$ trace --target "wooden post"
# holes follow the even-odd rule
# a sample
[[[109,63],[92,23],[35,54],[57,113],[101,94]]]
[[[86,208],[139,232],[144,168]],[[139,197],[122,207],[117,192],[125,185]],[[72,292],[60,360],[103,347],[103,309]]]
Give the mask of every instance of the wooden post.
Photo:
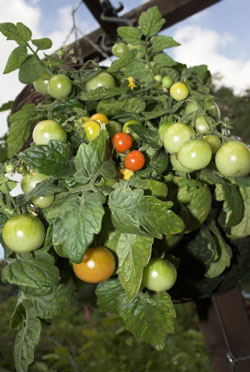
[[[213,372],[246,372],[250,371],[250,323],[244,300],[243,300],[239,286],[237,286],[227,292],[208,299],[196,300],[197,311],[199,316],[201,329],[203,333],[207,348],[208,355],[210,359],[211,367]]]

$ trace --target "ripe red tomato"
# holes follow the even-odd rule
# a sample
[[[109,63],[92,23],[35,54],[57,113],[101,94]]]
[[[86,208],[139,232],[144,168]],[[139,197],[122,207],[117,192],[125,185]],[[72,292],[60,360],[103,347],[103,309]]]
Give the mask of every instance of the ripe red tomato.
[[[113,144],[117,152],[123,153],[130,149],[132,145],[133,141],[132,137],[128,134],[123,132],[119,132],[115,134],[112,139]]]
[[[145,158],[142,152],[141,152],[137,150],[133,150],[127,154],[125,158],[124,163],[125,168],[130,169],[128,170],[136,171],[142,169],[145,163]]]
[[[96,247],[94,248],[88,248],[84,254],[82,262],[79,264],[73,263],[73,269],[76,276],[81,280],[90,283],[98,283],[103,281],[109,278],[113,273],[115,269],[115,260],[113,254],[109,250],[104,247]]]

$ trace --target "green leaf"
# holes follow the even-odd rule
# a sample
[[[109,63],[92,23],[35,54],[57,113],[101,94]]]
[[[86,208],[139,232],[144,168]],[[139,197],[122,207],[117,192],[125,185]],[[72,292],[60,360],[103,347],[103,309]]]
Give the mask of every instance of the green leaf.
[[[67,284],[62,283],[56,286],[51,287],[47,293],[43,294],[36,294],[38,295],[33,294],[28,291],[24,291],[25,298],[32,302],[32,306],[30,306],[30,312],[33,317],[38,317],[43,319],[47,319],[52,318],[61,313],[70,303],[73,290],[73,283],[70,281],[66,283]]]
[[[131,190],[130,188],[122,187],[115,190],[110,194],[109,199],[109,207],[111,211],[112,215],[112,222],[115,228],[121,232],[141,235],[143,234],[140,229],[140,225],[139,214],[137,213],[140,200],[143,196],[143,190]]]
[[[16,370],[18,372],[28,372],[28,366],[33,362],[34,358],[34,351],[35,347],[39,341],[41,330],[41,321],[37,318],[32,318],[27,315],[25,320],[24,320],[19,328],[17,333],[15,342],[14,355]]]
[[[141,139],[143,143],[147,144],[153,148],[156,149],[162,148],[158,141],[159,140],[159,136],[157,130],[150,129],[145,127],[141,125],[135,124],[133,124],[128,127],[133,131],[133,132],[137,134],[140,139]]]
[[[129,185],[139,189],[141,189],[149,191],[152,196],[154,196],[165,199],[167,197],[168,189],[166,184],[162,182],[156,180],[150,179],[142,179],[138,177],[134,176],[128,182]]]
[[[128,302],[126,295],[120,295],[119,300],[118,312],[122,317],[124,321],[126,329],[133,333],[137,340],[146,342],[152,345],[157,350],[164,350],[167,335],[174,332],[174,327],[175,311],[170,296],[166,293],[161,293],[152,295],[140,292],[132,301]]]
[[[21,110],[9,116],[9,121],[10,125],[9,134],[7,139],[8,149],[8,158],[12,158],[17,152],[21,150],[25,143],[28,139],[30,135],[31,129],[30,131],[32,125],[38,116],[36,112],[36,106],[33,104],[28,104],[23,106]]]
[[[2,105],[0,108],[0,112],[5,112],[3,111],[11,110],[12,106],[14,102],[15,101],[9,101],[3,104]]]
[[[165,49],[170,48],[181,45],[172,38],[172,37],[162,35],[158,35],[151,38],[152,48],[151,46],[150,51],[155,52],[159,52]]]
[[[13,50],[9,57],[3,73],[6,74],[11,72],[19,68],[27,56],[27,48],[24,46],[19,46]]]
[[[18,328],[20,324],[25,318],[25,309],[22,303],[18,303],[12,315],[10,322],[10,329],[13,330],[19,329]]]
[[[127,88],[123,87],[116,87],[109,89],[104,89],[100,87],[100,88],[95,89],[90,91],[91,92],[81,92],[78,98],[84,101],[98,101],[96,100],[111,98],[116,96],[120,96],[125,93],[127,92]]]
[[[21,40],[25,42],[29,41],[31,38],[32,37],[32,33],[30,29],[21,22],[18,22],[16,25],[17,31]]]
[[[61,208],[59,208],[60,216],[53,222],[53,242],[54,244],[63,246],[64,253],[68,252],[68,257],[72,262],[81,263],[85,251],[92,242],[94,238],[94,236],[100,232],[102,224],[102,220],[104,213],[104,209],[102,205],[105,199],[99,194],[90,192],[86,192],[80,197],[75,195],[61,204]]]
[[[167,170],[169,162],[168,156],[165,151],[161,151],[161,149],[159,152],[158,150],[150,160],[150,166],[158,175],[163,173]]]
[[[30,57],[29,55],[21,65],[19,71],[19,81],[25,84],[28,84],[33,82],[39,78],[45,73],[46,73],[46,70],[41,61],[39,61],[37,57],[35,55],[31,55]]]
[[[26,149],[20,156],[26,163],[28,165],[37,172],[43,174],[47,175],[51,175],[55,178],[59,178],[66,177],[70,175],[74,172],[74,165],[72,157],[71,148],[70,144],[65,143],[58,141],[54,141],[50,140],[48,145],[42,145],[32,146]]]
[[[155,6],[150,8],[146,11],[142,12],[139,19],[139,26],[144,36],[150,37],[158,33],[162,27],[165,22],[165,21],[162,17],[160,12],[157,6]]]
[[[250,186],[250,177],[248,176],[244,176],[240,177],[237,177],[234,179],[234,183],[239,186],[243,187],[247,187]]]
[[[115,73],[121,70],[121,68],[128,66],[135,58],[136,54],[136,52],[135,50],[132,50],[128,51],[122,56],[120,58],[113,61],[110,67],[108,67],[107,72]]]
[[[52,47],[52,43],[51,39],[47,38],[42,38],[40,39],[33,39],[31,40],[33,45],[35,45],[38,49],[39,50],[43,50],[50,49]]]
[[[209,189],[206,185],[202,185],[204,186],[199,186],[192,192],[192,196],[190,201],[187,205],[187,207],[190,213],[190,218],[186,227],[186,231],[191,231],[196,229],[200,227],[200,226],[206,219],[209,213],[211,208],[212,198],[211,193]]]
[[[5,37],[6,35],[7,40],[15,40],[19,43],[20,40],[19,35],[17,29],[17,28],[13,23],[7,22],[5,23],[1,23],[0,26],[0,31]]]
[[[225,242],[220,233],[219,229],[218,229],[213,221],[209,226],[210,231],[214,234],[217,239],[216,238],[217,251],[212,262],[210,262],[208,269],[205,275],[208,278],[214,278],[218,276],[222,273],[223,273],[226,268],[230,266],[232,254],[232,251],[229,245],[225,243]]]
[[[243,200],[244,206],[244,215],[240,222],[236,225],[231,228],[231,235],[236,238],[242,238],[246,237],[250,235],[250,187],[240,187],[239,190]]]
[[[149,83],[154,81],[153,78],[151,71],[148,70],[147,65],[143,62],[136,60],[133,61],[133,62],[128,65],[124,72],[125,76],[130,77],[132,77],[142,83]]]
[[[124,291],[118,279],[109,279],[98,284],[96,291],[97,299],[97,303],[99,307],[108,312],[114,313],[118,313],[118,305],[119,297]]]
[[[152,235],[157,238],[161,240],[163,234],[168,235],[166,236],[177,234],[184,230],[184,224],[181,218],[177,216],[174,212],[168,209],[172,206],[172,202],[167,202],[159,200],[157,198],[150,196],[144,196],[139,203],[139,207],[138,211],[140,215],[140,222],[143,228]]]
[[[25,286],[35,288],[40,288],[44,286],[50,286],[56,284],[58,281],[59,276],[59,272],[57,268],[53,262],[49,262],[47,259],[41,258],[22,257],[22,258],[16,260],[11,263],[2,270],[2,281],[21,286]]]
[[[172,59],[171,57],[164,53],[165,54],[161,53],[163,54],[157,54],[153,59],[154,62],[161,67],[172,67],[178,64],[177,63],[177,62]]]
[[[142,281],[142,276],[144,268],[148,262],[151,256],[152,245],[153,243],[153,238],[140,236],[133,234],[126,234],[118,232],[115,232],[110,235],[109,240],[105,242],[105,246],[106,246],[116,252],[118,259],[119,264],[117,272],[120,282],[122,286],[125,290],[127,294],[128,300],[130,300],[134,298],[138,292]]]
[[[223,205],[223,209],[226,213],[226,226],[231,227],[236,225],[239,224],[242,219],[244,215],[244,205],[242,197],[237,186],[236,185],[224,183],[225,184],[217,184],[215,189],[216,199],[219,201],[224,201]]]
[[[105,130],[102,130],[99,136],[94,140],[87,144],[83,143],[79,146],[75,159],[76,172],[74,176],[76,180],[84,184],[88,182],[92,179],[96,179],[102,172],[102,165],[107,166],[104,163],[106,155],[106,148],[107,134]]]
[[[127,26],[122,26],[117,28],[117,32],[120,37],[127,43],[132,44],[137,44],[141,41],[142,33],[140,29],[135,27]]]

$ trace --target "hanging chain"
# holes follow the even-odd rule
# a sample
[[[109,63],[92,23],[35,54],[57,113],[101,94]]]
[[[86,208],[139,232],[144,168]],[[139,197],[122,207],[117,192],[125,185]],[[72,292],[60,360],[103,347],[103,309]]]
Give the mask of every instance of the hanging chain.
[[[243,361],[250,360],[250,355],[248,355],[241,357],[236,357],[233,352],[230,344],[229,340],[224,324],[221,313],[219,309],[218,305],[214,296],[213,295],[212,299],[220,325],[222,329],[223,335],[228,351],[226,355],[227,358],[230,364],[230,366],[231,372],[236,372],[236,364],[241,361]]]
[[[82,0],[76,6],[72,8],[71,14],[72,18],[72,27],[69,33],[65,39],[63,43],[63,47],[65,47],[70,39],[71,35],[74,35],[75,42],[77,47],[80,51],[79,56],[81,55],[81,46],[79,38],[79,34],[84,39],[97,51],[106,59],[107,59],[111,58],[99,47],[99,45],[92,40],[80,30],[80,29],[77,25],[76,14],[77,12],[83,4]]]

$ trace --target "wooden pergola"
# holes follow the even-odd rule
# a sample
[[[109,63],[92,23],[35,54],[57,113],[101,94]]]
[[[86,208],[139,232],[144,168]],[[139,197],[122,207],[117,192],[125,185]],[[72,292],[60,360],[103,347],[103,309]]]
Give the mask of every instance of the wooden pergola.
[[[201,330],[202,330],[206,344],[211,366],[213,372],[246,372],[250,371],[250,323],[245,303],[241,295],[240,288],[237,286],[227,292],[210,298],[196,301],[196,306],[200,321]],[[82,0],[101,27],[77,41],[77,48],[75,48],[75,52],[79,51],[81,58],[85,60],[97,58],[101,61],[104,57],[103,53],[99,53],[92,45],[99,39],[105,37],[105,45],[110,46],[114,43],[116,36],[116,28],[122,25],[136,25],[139,17],[142,12],[153,6],[157,6],[166,21],[163,28],[167,28],[202,10],[215,4],[222,0],[154,0],[148,1],[120,17],[118,16],[119,11],[113,7],[109,0]],[[105,53],[109,54],[108,48]],[[71,47],[76,46],[75,42]]]

